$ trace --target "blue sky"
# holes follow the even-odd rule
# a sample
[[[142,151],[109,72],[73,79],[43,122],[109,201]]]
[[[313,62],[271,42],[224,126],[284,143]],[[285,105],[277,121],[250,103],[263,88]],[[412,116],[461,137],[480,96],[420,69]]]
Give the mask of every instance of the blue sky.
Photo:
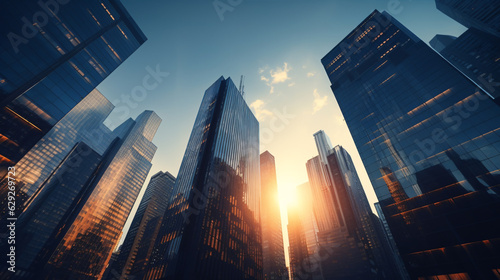
[[[433,0],[329,0],[210,0],[170,1],[148,0],[122,0],[125,6],[149,39],[97,88],[122,111],[109,117],[108,123],[115,126],[127,117],[135,117],[144,110],[154,110],[163,120],[153,142],[158,146],[150,176],[160,170],[177,174],[204,91],[220,76],[231,77],[237,86],[241,75],[245,75],[245,98],[260,121],[261,131],[266,131],[266,135],[261,135],[261,152],[268,150],[275,156],[279,189],[283,203],[291,199],[289,195],[294,188],[307,180],[305,162],[317,154],[312,134],[321,129],[325,130],[334,145],[341,144],[352,156],[370,202],[376,202],[376,198],[339,108],[330,89],[330,84],[320,62],[321,58],[339,42],[375,9],[387,11],[424,41],[429,42],[435,34],[459,35],[466,29],[437,10]],[[134,87],[142,85],[142,81],[150,69],[157,69],[165,73],[143,99],[131,98]],[[220,7],[228,4],[229,9],[222,13],[216,10],[214,2]],[[127,97],[132,99],[129,103],[120,100]]]

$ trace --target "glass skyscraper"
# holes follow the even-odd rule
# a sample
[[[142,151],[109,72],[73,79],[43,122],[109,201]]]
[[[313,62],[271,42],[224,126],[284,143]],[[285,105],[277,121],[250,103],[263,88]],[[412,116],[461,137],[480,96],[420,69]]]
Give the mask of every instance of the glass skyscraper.
[[[116,269],[115,270],[122,278],[126,279],[130,276],[141,279],[147,267],[154,244],[158,232],[161,219],[168,205],[175,183],[175,177],[168,172],[161,171],[152,176],[129,229],[126,237],[121,247],[120,253],[114,265]]]
[[[500,1],[476,1],[436,0],[436,5],[441,11],[465,26],[470,28],[444,48],[436,50],[458,69],[477,84],[500,104]]]
[[[115,139],[103,159],[95,179],[91,183],[91,191],[86,198],[85,204],[74,213],[74,220],[64,227],[64,234],[44,268],[44,279],[100,279],[115,247],[119,240],[124,225],[148,173],[151,167],[151,161],[156,150],[156,146],[151,142],[161,121],[159,117],[152,111],[145,111],[134,121],[130,119],[117,129],[125,132],[122,137]]]
[[[300,279],[323,280],[321,265],[321,258],[317,236],[318,229],[313,209],[313,205],[317,203],[313,198],[311,190],[309,182],[297,186],[296,192],[300,200],[299,205],[288,205],[288,222],[290,268],[292,275],[292,279]]]
[[[161,120],[152,111],[146,111],[139,116],[136,121],[130,119],[115,130],[116,137],[102,154],[95,151],[84,142],[77,142],[28,201],[26,209],[19,217],[18,223],[19,237],[17,248],[19,254],[26,257],[18,262],[16,274],[0,276],[13,276],[13,279],[97,279],[101,276],[113,249],[118,241],[124,224],[148,172],[151,166],[150,162],[156,149],[151,140]],[[58,132],[62,134],[73,131],[69,129]],[[93,116],[91,112],[87,117],[92,120]],[[57,149],[56,145],[46,149]],[[102,123],[96,122],[96,128]]]
[[[259,124],[237,88],[230,78],[221,77],[206,90],[198,112],[177,178],[169,208],[165,213],[152,256],[146,279],[263,279],[260,215],[260,173],[259,144]]]
[[[436,0],[436,7],[441,11],[461,24],[468,28],[473,28],[493,35],[500,38],[500,2],[493,0]]]
[[[500,215],[500,138],[500,109],[490,97],[390,15],[374,11],[321,60],[331,83],[331,88],[338,102],[377,195],[382,211],[408,271],[412,279],[499,279],[500,271]]]
[[[114,107],[99,91],[93,90],[80,102],[63,118],[15,165],[16,173],[16,185],[17,191],[16,204],[16,212],[21,213],[24,208],[23,203],[32,196],[41,187],[43,183],[58,166],[61,162],[76,144],[83,141],[91,148],[102,156],[116,135],[109,130],[103,123]],[[7,182],[5,179],[0,186],[0,194],[7,190]],[[3,207],[1,212],[2,216],[7,207]],[[4,201],[7,197],[5,194],[0,200]]]
[[[262,196],[261,201],[261,216],[262,236],[263,258],[263,262],[264,280],[288,279],[288,271],[286,267],[284,253],[282,229],[280,208],[279,204],[275,162],[274,156],[267,151],[260,155],[260,165],[261,187]]]
[[[14,165],[60,120],[142,44],[147,40],[145,36],[118,0],[109,0],[39,1],[1,1],[0,6],[0,36],[4,38],[0,42],[0,176],[3,176],[6,168]]]
[[[317,262],[314,268],[311,262],[311,256],[308,250],[308,241],[306,233],[307,231],[307,221],[304,221],[304,216],[300,214],[302,210],[297,207],[289,205],[287,210],[288,222],[287,228],[288,232],[289,246],[290,277],[293,280],[313,280],[313,273],[317,273],[319,269]]]
[[[400,278],[394,271],[394,258],[385,237],[381,226],[376,216],[372,213],[366,196],[349,153],[340,146],[331,147],[330,139],[321,129],[314,136],[319,156],[308,161],[308,175],[315,183],[312,187],[313,192],[319,193],[323,192],[327,195],[322,197],[317,195],[314,205],[316,206],[315,212],[317,217],[328,217],[332,222],[333,227],[323,227],[318,230],[318,239],[319,249],[322,253],[321,266],[323,276],[326,280],[331,278],[342,279],[389,279]],[[329,205],[326,209],[322,209],[316,205],[321,205],[321,201],[329,201]],[[323,172],[326,178],[322,184],[316,182]],[[329,191],[320,191],[324,189]]]

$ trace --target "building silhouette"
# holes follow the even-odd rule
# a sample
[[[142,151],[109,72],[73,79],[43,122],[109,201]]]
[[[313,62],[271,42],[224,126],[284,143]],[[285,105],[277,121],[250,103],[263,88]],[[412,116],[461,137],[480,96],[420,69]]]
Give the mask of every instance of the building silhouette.
[[[288,279],[288,271],[286,267],[285,260],[281,219],[276,173],[275,160],[273,155],[267,151],[260,155],[260,165],[261,187],[262,196],[261,199],[261,214],[263,267],[264,279],[268,280],[275,279]]]
[[[118,135],[103,124],[104,121],[115,107],[99,91],[93,90],[64,117],[44,136],[35,145],[15,166],[16,174],[16,189],[17,193],[16,202],[16,211],[19,215],[25,207],[24,203],[35,194],[77,143],[83,142],[100,155],[102,156],[113,140]],[[0,193],[8,191],[8,181],[4,179],[0,183]],[[0,210],[0,217],[5,218],[6,206]],[[1,200],[2,206],[6,205],[6,194]]]
[[[156,237],[155,232],[157,233],[159,229],[159,218],[164,214],[171,196],[175,182],[175,177],[168,172],[161,172],[161,171],[152,176],[146,190],[122,245],[120,254],[115,263],[115,270],[120,274],[122,278],[126,279],[130,276],[141,278],[147,267]]]
[[[4,2],[0,4],[0,22],[3,27],[0,34],[5,39],[0,42],[0,128],[1,133],[0,152],[0,177],[4,177],[6,168],[15,164],[60,120],[142,44],[146,41],[146,38],[119,0],[92,0],[90,1],[58,1],[45,3],[36,1]]]
[[[479,88],[389,14],[374,11],[321,60],[330,81],[332,89],[348,125],[380,203],[380,208],[411,278],[416,279],[448,278],[473,279],[494,279],[499,276],[498,239],[500,235],[500,218],[492,213],[500,212],[497,177],[500,166],[500,125],[498,121],[500,113],[494,99]]]
[[[385,234],[377,217],[373,214],[349,153],[340,146],[332,147],[327,135],[321,130],[314,134],[320,161],[320,165],[326,170],[328,186],[333,204],[328,214],[334,222],[335,227],[327,229],[319,229],[317,236],[321,258],[321,267],[323,276],[326,280],[332,278],[341,279],[389,279],[402,278],[395,270],[396,266],[395,258],[384,235]]]
[[[500,3],[494,1],[436,0],[436,7],[441,11],[469,29],[442,49],[436,49],[435,44],[430,43],[436,50],[459,70],[482,88],[487,93],[500,105],[500,66],[498,62],[498,54],[500,51]]]
[[[170,204],[163,218],[159,234],[156,240],[147,274],[144,279],[263,279],[260,215],[260,190],[259,125],[239,91],[230,78],[221,77],[206,90],[197,115],[178,175]]]

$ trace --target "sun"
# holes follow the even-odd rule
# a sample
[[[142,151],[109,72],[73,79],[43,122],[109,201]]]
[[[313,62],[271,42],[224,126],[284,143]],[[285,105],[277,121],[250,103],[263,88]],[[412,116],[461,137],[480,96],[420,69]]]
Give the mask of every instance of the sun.
[[[291,187],[292,186],[285,186],[278,189],[278,197],[280,205],[287,207],[288,206],[296,206],[298,203],[298,199],[295,186]]]

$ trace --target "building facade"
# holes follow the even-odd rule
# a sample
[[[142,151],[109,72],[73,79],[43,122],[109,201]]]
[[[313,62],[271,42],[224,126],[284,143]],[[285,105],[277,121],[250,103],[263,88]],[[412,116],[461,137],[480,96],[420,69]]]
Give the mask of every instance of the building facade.
[[[199,109],[177,178],[170,205],[165,214],[152,256],[146,279],[263,279],[260,215],[260,196],[259,124],[240,93],[230,78],[221,77],[206,91]]]
[[[500,55],[500,14],[500,3],[497,1],[455,1],[436,0],[436,5],[438,9],[463,25],[470,28],[445,48],[436,50],[459,70],[477,84],[500,105]]]
[[[159,229],[159,217],[162,217],[168,205],[175,183],[175,177],[168,172],[161,172],[161,171],[152,176],[129,229],[126,237],[121,247],[121,251],[115,263],[116,271],[120,274],[122,279],[128,279],[129,276],[136,277],[140,279],[146,268],[156,239],[155,231],[157,233]]]
[[[5,39],[0,42],[0,176],[3,177],[6,167],[14,165],[60,120],[142,44],[146,38],[119,0],[101,0],[79,1],[44,1],[1,2],[0,7],[0,23],[3,27],[0,31],[0,36]]]
[[[499,121],[500,109],[493,99],[479,88],[389,14],[374,11],[321,60],[330,81],[332,89],[341,109],[376,193],[383,213],[408,271],[412,279],[431,279],[448,277],[462,279],[497,279],[499,274],[498,243],[500,235],[500,219],[497,214],[500,210],[499,190],[500,186],[500,126]]]
[[[16,174],[16,189],[17,193],[16,202],[16,212],[20,214],[24,209],[24,203],[35,194],[73,148],[79,142],[83,142],[100,155],[102,156],[111,143],[114,138],[118,136],[103,124],[104,121],[115,107],[99,91],[93,90],[80,102],[43,137],[35,145],[15,166]],[[7,181],[5,180],[0,183],[0,194],[7,190]],[[7,208],[3,206],[0,214],[3,215]],[[2,201],[3,205],[6,203],[4,194]]]
[[[134,120],[130,119],[115,130],[121,131],[122,136],[115,139],[109,148],[101,163],[95,179],[90,182],[91,191],[85,198],[85,202],[81,208],[75,210],[73,221],[65,226],[64,233],[44,267],[42,279],[100,279],[112,254],[113,250],[118,243],[125,223],[142,186],[151,167],[151,161],[156,150],[152,140],[162,120],[153,111],[145,111]]]
[[[441,11],[461,24],[468,28],[473,28],[493,35],[500,38],[500,5],[498,1],[490,0],[483,1],[479,0],[465,1],[467,0],[436,0],[436,8]]]
[[[264,279],[268,280],[275,279],[288,279],[288,271],[285,262],[281,217],[279,202],[277,180],[276,175],[275,160],[273,155],[267,151],[260,155],[260,166],[261,188],[262,195],[261,202],[262,249],[263,259],[263,263]]]

